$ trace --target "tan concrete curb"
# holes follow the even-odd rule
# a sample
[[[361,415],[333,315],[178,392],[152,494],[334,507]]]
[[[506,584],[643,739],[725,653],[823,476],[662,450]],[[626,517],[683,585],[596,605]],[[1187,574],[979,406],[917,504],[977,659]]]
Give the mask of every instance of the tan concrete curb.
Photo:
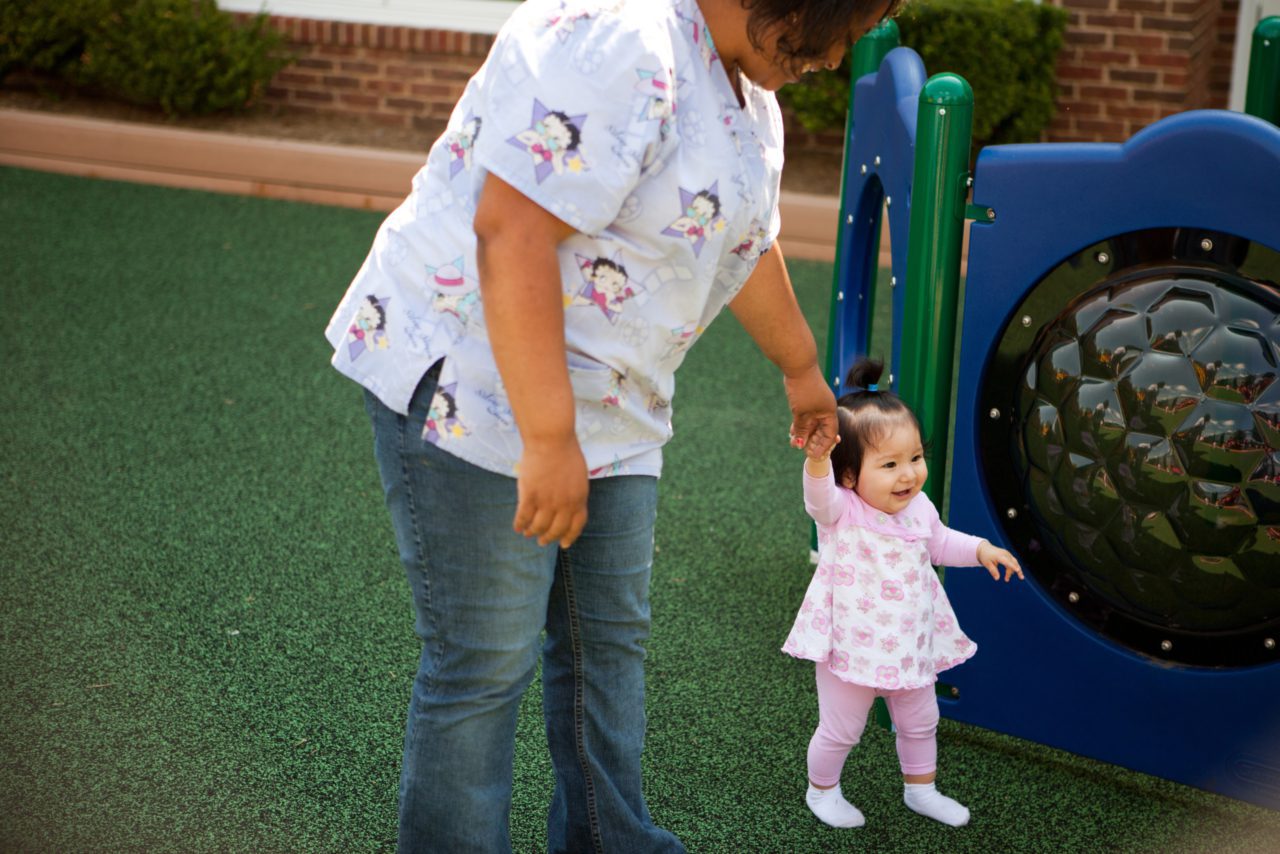
[[[424,161],[421,154],[351,146],[338,146],[66,116],[21,110],[0,110],[0,164],[75,175],[385,211],[395,208],[409,191],[410,181]],[[840,203],[834,197],[784,192],[780,201],[783,229],[780,239],[788,257],[832,261]]]

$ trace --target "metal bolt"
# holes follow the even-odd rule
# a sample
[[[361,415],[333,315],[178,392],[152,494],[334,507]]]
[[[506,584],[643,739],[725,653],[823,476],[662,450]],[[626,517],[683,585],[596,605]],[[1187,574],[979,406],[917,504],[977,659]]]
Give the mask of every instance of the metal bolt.
[[[891,276],[890,285],[892,287],[896,287],[897,282],[896,277],[897,276]]]
[[[1160,646],[1161,650],[1165,652],[1171,651],[1173,647],[1172,641],[1166,639],[1161,641]]]
[[[837,293],[837,301],[841,301],[844,299],[844,295],[842,291],[841,291]]]
[[[878,155],[874,157],[874,165],[878,167],[879,166],[881,165],[881,159]]]
[[[966,179],[966,186],[968,187],[972,187],[974,182],[972,176],[971,176]]]
[[[1109,262],[1110,258],[1109,253],[1101,251],[1096,254],[1096,260],[1100,263],[1105,264]]]
[[[989,411],[989,417],[992,419],[998,419],[1000,416],[1000,410],[997,408],[991,408]]]
[[[957,698],[960,696],[960,691],[958,687],[952,686],[950,689],[950,693],[952,697]]]
[[[938,110],[939,115],[944,115],[947,113],[946,112],[945,108],[939,108],[939,112]]]
[[[889,377],[889,386],[892,387],[894,382],[894,374],[890,372]]]
[[[1012,520],[1016,518],[1019,512],[1014,508],[1011,507],[1006,510],[1006,517]]]
[[[1276,648],[1276,642],[1274,638],[1266,638],[1263,643],[1264,647],[1269,650]]]
[[[860,174],[861,174],[865,175],[867,172],[867,168],[866,164],[861,164],[860,170]]]
[[[996,211],[992,208],[988,207],[986,211],[986,216],[989,221],[994,221],[996,218]]]
[[[1212,250],[1214,245],[1212,240],[1208,238],[1203,238],[1200,243],[1200,247],[1207,252]]]
[[[853,224],[854,220],[854,216],[852,214],[848,214],[846,220],[847,224]]]
[[[1021,323],[1023,327],[1029,327],[1032,323],[1032,318],[1028,315],[1024,315],[1021,319]]]
[[[891,196],[886,196],[886,206],[891,206],[892,202],[892,200]]]
[[[1068,599],[1070,603],[1075,604],[1079,602],[1080,597],[1077,592],[1072,591],[1068,595]]]

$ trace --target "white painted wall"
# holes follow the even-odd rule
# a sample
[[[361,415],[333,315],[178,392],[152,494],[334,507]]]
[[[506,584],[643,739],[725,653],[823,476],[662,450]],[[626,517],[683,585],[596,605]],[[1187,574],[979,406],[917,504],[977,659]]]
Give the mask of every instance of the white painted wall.
[[[1235,42],[1232,75],[1228,106],[1230,110],[1240,111],[1244,109],[1247,84],[1249,55],[1251,49],[1253,32],[1257,25],[1263,18],[1280,15],[1280,0],[1241,0]]]
[[[219,7],[229,11],[256,13],[262,11],[275,15],[337,21],[494,34],[519,3],[514,0],[217,0]]]

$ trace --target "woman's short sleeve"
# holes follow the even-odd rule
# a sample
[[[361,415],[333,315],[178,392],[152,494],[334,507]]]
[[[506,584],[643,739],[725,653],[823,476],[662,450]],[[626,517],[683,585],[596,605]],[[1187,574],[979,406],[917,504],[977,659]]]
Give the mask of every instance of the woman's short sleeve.
[[[483,121],[475,141],[474,161],[580,232],[594,236],[612,223],[641,177],[642,167],[654,163],[660,123],[651,120],[654,110],[674,110],[671,44],[662,27],[644,26],[606,10],[570,19],[562,16],[549,20],[519,9],[496,39],[471,110]]]

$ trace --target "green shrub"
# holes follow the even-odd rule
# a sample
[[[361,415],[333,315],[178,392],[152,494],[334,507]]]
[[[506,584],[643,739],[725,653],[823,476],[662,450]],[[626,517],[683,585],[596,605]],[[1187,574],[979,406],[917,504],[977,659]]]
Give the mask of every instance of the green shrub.
[[[919,52],[929,75],[949,70],[963,76],[973,88],[975,100],[973,130],[975,145],[1036,141],[1053,116],[1056,85],[1055,67],[1068,17],[1063,9],[1022,0],[912,0],[897,19],[902,44]],[[803,126],[810,130],[843,129],[848,100],[849,68],[847,59],[837,71],[815,73],[801,83],[784,89],[782,96]]]
[[[8,50],[0,42],[0,74],[18,68],[55,74],[78,87],[141,105],[156,106],[171,115],[188,115],[243,108],[254,101],[277,72],[291,61],[284,51],[284,35],[268,28],[265,14],[242,26],[233,15],[219,9],[213,0],[0,0],[0,21],[20,20]]]
[[[0,0],[0,81],[12,71],[25,70],[62,76],[67,75],[81,59],[89,35],[91,22],[102,18],[109,10],[108,0]]]

